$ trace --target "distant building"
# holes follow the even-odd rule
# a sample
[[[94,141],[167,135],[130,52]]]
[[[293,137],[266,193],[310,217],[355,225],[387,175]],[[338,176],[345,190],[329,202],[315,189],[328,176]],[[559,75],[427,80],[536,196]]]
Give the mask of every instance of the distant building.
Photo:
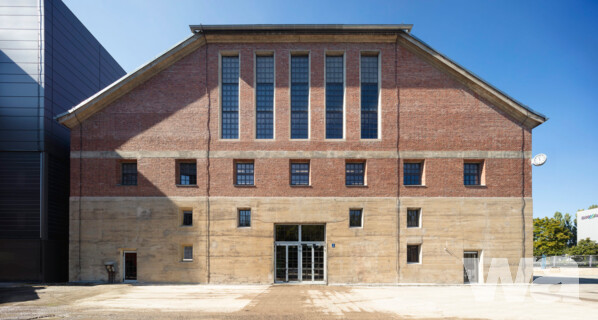
[[[589,238],[594,241],[598,241],[598,207],[593,209],[585,210],[577,212],[577,241]]]
[[[70,139],[69,130],[56,122],[53,117],[79,103],[125,74],[120,66],[66,6],[62,1],[36,0],[8,1],[0,0],[0,281],[67,281],[68,241],[69,149]]]

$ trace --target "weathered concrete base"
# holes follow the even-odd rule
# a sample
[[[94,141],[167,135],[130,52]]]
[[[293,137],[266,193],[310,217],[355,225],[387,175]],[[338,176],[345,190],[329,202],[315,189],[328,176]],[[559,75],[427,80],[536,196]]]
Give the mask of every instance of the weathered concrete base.
[[[362,198],[238,197],[211,197],[209,201],[210,215],[206,215],[208,204],[205,197],[71,197],[71,209],[69,277],[71,281],[107,281],[107,273],[103,265],[107,261],[117,261],[116,280],[123,281],[123,250],[137,250],[138,282],[223,283],[255,283],[268,284],[274,282],[274,224],[295,224],[318,223],[326,224],[326,256],[327,282],[332,284],[353,283],[463,283],[463,252],[473,250],[480,251],[485,279],[493,258],[507,258],[514,279],[523,253],[522,222],[525,221],[525,256],[532,257],[532,206],[530,198],[526,198],[525,214],[522,218],[523,198],[384,198],[366,197]],[[407,264],[406,244],[422,244],[421,264]],[[251,228],[237,228],[237,208],[252,208]],[[406,228],[408,208],[422,208],[421,228]],[[363,208],[363,228],[349,228],[349,208]],[[193,209],[193,227],[181,226],[181,209]],[[182,245],[193,245],[193,262],[182,262]]]

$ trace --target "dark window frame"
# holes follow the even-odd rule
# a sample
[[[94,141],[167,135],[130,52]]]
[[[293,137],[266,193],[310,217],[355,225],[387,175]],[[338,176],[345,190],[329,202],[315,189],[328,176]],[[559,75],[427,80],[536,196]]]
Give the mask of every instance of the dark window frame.
[[[421,208],[408,208],[407,211],[407,228],[420,228],[421,226]],[[415,215],[415,218],[413,218],[413,215]]]
[[[252,187],[255,186],[255,162],[252,160],[236,160],[234,163],[234,185],[243,187],[244,186],[248,186]],[[240,172],[240,168],[244,170],[242,171],[251,170],[251,172]],[[251,169],[249,166],[247,165],[251,165]]]
[[[349,228],[362,228],[363,226],[363,209],[361,208],[353,208],[349,210]]]
[[[136,161],[125,161],[120,163],[120,168],[121,174],[120,181],[120,185],[125,186],[134,186],[138,185],[138,167]],[[132,167],[135,167],[133,172]]]
[[[463,167],[463,184],[466,186],[483,186],[483,180],[484,161],[479,161],[465,161]]]
[[[291,54],[290,81],[290,136],[291,139],[309,139],[309,96],[310,90],[309,86],[310,82],[310,59],[309,54],[298,54]]]
[[[362,52],[360,55],[360,135],[361,139],[380,139],[379,124],[379,102],[380,88],[379,84],[380,70],[380,56],[378,52]],[[372,64],[373,57],[375,60],[375,64]]]
[[[275,59],[274,54],[260,54],[255,56],[255,79],[256,83],[255,90],[255,104],[256,108],[255,129],[255,138],[261,140],[263,139],[268,140],[274,139],[274,130],[275,126],[274,121],[274,99],[275,77]]]
[[[177,170],[178,174],[177,179],[177,185],[184,186],[197,186],[197,162],[190,160],[182,160],[177,162]]]
[[[407,263],[410,264],[420,264],[421,262],[421,244],[409,244],[408,243],[406,252],[407,254]]]
[[[183,250],[183,254],[182,261],[185,262],[192,262],[193,260],[193,245],[192,245],[187,244],[182,246]],[[187,249],[190,248],[190,257],[187,257],[188,250],[187,252]]]
[[[325,88],[325,115],[325,123],[326,139],[344,139],[344,132],[345,112],[344,107],[345,99],[345,58],[344,54],[325,54],[325,75],[326,79]],[[340,58],[340,67],[338,61],[334,61]]]
[[[182,226],[193,226],[193,210],[187,209],[183,209],[182,212]]]
[[[403,162],[403,186],[424,186],[424,176],[425,162],[422,160],[407,160]],[[414,170],[418,166],[419,171]]]
[[[220,95],[221,101],[221,115],[220,124],[221,128],[220,137],[222,139],[228,139],[232,140],[239,139],[239,88],[240,66],[240,58],[239,53],[235,55],[221,55],[221,91]],[[236,70],[233,69],[236,63]]]
[[[251,226],[251,218],[252,212],[251,208],[238,208],[237,211],[237,227],[240,228],[250,228]]]
[[[367,170],[366,161],[355,161],[346,161],[345,166],[345,185],[350,187],[353,186],[366,186],[366,176]],[[349,172],[350,170],[353,171],[359,170],[362,173]],[[362,167],[360,170],[358,167],[360,164]]]
[[[290,183],[291,186],[310,186],[311,184],[310,173],[311,175],[311,168],[310,161],[300,160],[291,160],[289,165]],[[303,167],[307,166],[307,173],[301,172],[297,172],[297,170],[303,170],[300,168],[294,168],[294,166]]]

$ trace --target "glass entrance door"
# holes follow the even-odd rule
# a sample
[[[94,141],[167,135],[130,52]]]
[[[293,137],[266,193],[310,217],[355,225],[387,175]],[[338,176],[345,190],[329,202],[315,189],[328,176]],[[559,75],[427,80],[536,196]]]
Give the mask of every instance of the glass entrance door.
[[[302,244],[302,281],[324,281],[324,246],[320,244]]]
[[[312,282],[325,281],[325,225],[275,225],[275,282]]]
[[[276,282],[294,282],[299,280],[299,250],[297,245],[276,245]]]

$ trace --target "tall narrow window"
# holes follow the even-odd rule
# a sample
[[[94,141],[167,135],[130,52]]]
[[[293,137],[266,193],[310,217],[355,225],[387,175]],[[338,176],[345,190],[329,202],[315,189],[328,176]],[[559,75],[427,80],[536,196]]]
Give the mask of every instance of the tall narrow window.
[[[135,162],[128,162],[126,163],[122,163],[121,166],[121,185],[137,185],[137,163]]]
[[[274,56],[257,56],[256,59],[256,127],[256,139],[273,139],[273,126],[274,118],[273,109],[274,103],[273,99],[274,95]]]
[[[365,162],[346,162],[346,186],[361,186],[365,185]]]
[[[378,55],[362,55],[361,58],[361,139],[378,139],[378,65]]]
[[[236,170],[236,185],[246,185],[250,186],[254,185],[254,162],[237,162],[235,170]]]
[[[305,186],[309,185],[309,172],[310,162],[291,162],[291,185],[303,185]]]
[[[307,55],[293,55],[291,58],[291,139],[308,139],[308,110],[309,88],[309,59]]]
[[[481,183],[481,163],[465,163],[464,166],[464,185],[480,185]]]
[[[423,164],[421,162],[407,163],[407,162],[403,164],[403,176],[404,180],[403,185],[422,185],[422,170]]]
[[[343,56],[326,56],[326,139],[343,139],[343,115],[344,93],[344,85]]]
[[[179,166],[180,164],[179,173],[180,171],[179,183],[182,185],[195,185],[197,184],[196,175],[196,163],[180,163]]]
[[[239,135],[239,56],[222,56],[222,112],[221,137],[224,139],[238,139]]]

